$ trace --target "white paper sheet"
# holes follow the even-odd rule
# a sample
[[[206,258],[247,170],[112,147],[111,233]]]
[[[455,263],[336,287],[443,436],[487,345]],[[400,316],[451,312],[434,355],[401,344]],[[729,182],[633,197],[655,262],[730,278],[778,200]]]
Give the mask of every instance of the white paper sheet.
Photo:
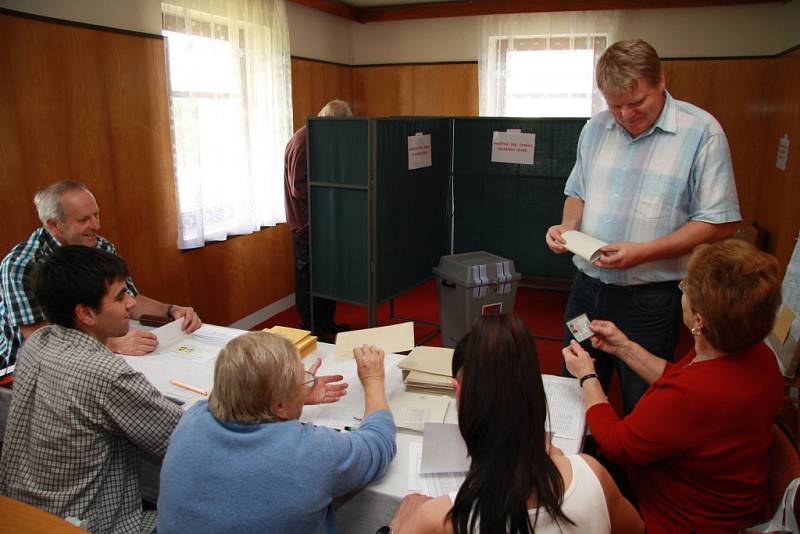
[[[443,423],[451,402],[449,397],[400,391],[395,393],[388,401],[397,426],[417,431],[422,431],[426,422]]]
[[[442,423],[426,423],[424,428],[423,453],[420,472],[424,474],[431,473],[440,473],[465,472],[469,469],[470,461],[467,454],[467,447],[460,433],[458,425]]]
[[[408,488],[409,492],[418,492],[433,497],[439,497],[459,490],[465,478],[465,472],[453,473],[421,474],[420,471],[423,447],[423,443],[409,443],[409,471]]]
[[[562,237],[566,240],[566,248],[571,252],[583,258],[593,264],[601,256],[599,249],[608,244],[587,234],[573,230],[562,233]]]
[[[414,136],[408,136],[408,169],[411,170],[432,166],[431,134],[416,133]]]
[[[534,165],[535,134],[531,133],[522,133],[509,131],[505,132],[495,131],[493,135],[491,157],[491,162]]]
[[[546,429],[558,437],[579,440],[585,431],[585,413],[583,405],[583,394],[577,379],[550,375],[542,375],[548,406],[549,413],[546,425]]]

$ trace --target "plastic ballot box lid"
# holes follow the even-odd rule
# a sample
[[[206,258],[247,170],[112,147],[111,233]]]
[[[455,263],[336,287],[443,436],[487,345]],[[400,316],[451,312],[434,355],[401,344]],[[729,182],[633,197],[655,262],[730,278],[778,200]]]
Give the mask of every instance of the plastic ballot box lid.
[[[492,284],[500,284],[518,280],[522,277],[516,270],[512,260],[483,251],[472,252],[443,256],[440,259],[439,265],[433,269],[434,274],[440,278],[467,288]]]

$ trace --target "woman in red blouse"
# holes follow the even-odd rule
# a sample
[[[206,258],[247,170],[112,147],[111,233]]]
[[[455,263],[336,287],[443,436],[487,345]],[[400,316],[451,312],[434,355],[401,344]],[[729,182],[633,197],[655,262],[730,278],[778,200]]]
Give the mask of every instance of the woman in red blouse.
[[[681,282],[683,319],[694,337],[694,347],[675,365],[650,353],[626,337],[611,321],[592,321],[592,346],[619,358],[651,386],[630,414],[621,420],[609,404],[595,373],[593,361],[575,340],[562,351],[569,371],[581,380],[590,429],[602,453],[612,461],[628,467],[629,479],[638,499],[648,532],[732,532],[764,518],[770,429],[780,406],[782,382],[774,354],[761,342],[771,329],[780,298],[779,271],[776,259],[742,241],[734,239],[697,247],[690,260],[687,278]]]

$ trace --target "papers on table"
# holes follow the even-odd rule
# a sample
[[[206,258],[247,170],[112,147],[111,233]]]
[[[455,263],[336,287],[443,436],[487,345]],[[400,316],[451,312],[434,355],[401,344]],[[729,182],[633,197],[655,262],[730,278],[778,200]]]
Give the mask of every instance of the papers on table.
[[[577,379],[547,375],[542,376],[549,412],[546,427],[554,436],[574,440],[580,440],[585,431],[585,411],[583,405],[583,394]]]
[[[263,331],[282,336],[292,342],[296,347],[301,357],[304,357],[316,350],[318,337],[311,335],[310,331],[301,329],[281,326],[275,326],[270,329],[265,328]]]
[[[439,497],[459,490],[465,478],[466,472],[452,473],[440,473],[422,474],[420,471],[423,449],[423,444],[414,442],[409,444],[409,466],[408,490],[411,492],[419,492],[432,497]]]
[[[353,349],[362,345],[374,345],[382,349],[387,353],[405,352],[414,348],[414,338],[413,321],[395,325],[343,332],[338,333],[336,339],[335,356],[337,360],[354,359]]]
[[[441,473],[464,472],[468,471],[470,463],[467,452],[467,448],[460,433],[458,425],[442,423],[425,423],[423,442],[424,444],[420,472],[424,474],[433,473]]]
[[[565,247],[571,252],[592,263],[598,260],[601,255],[599,249],[608,244],[587,234],[573,230],[562,232],[561,236],[566,242]]]
[[[424,425],[429,422],[438,423],[444,422],[447,412],[451,407],[452,400],[450,398],[436,395],[428,395],[401,391],[393,395],[389,400],[390,407],[395,419],[395,424],[400,427],[423,432]]]
[[[407,372],[405,378],[406,390],[411,391],[430,393],[450,394],[454,391],[451,377],[451,368],[453,349],[436,347],[425,347],[421,346],[415,348],[404,361],[399,364],[400,368]]]

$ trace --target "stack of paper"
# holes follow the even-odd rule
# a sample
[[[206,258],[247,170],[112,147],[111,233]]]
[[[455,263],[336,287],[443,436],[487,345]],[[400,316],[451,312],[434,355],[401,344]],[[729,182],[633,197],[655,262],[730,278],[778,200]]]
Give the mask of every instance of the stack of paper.
[[[414,391],[426,393],[437,393],[450,394],[454,392],[451,375],[453,349],[445,348],[420,346],[415,348],[398,366],[404,371],[404,380],[407,391]]]
[[[317,349],[317,336],[313,336],[310,331],[287,327],[279,326],[275,326],[270,329],[264,329],[264,331],[279,335],[291,341],[297,348],[301,356],[304,357]]]

